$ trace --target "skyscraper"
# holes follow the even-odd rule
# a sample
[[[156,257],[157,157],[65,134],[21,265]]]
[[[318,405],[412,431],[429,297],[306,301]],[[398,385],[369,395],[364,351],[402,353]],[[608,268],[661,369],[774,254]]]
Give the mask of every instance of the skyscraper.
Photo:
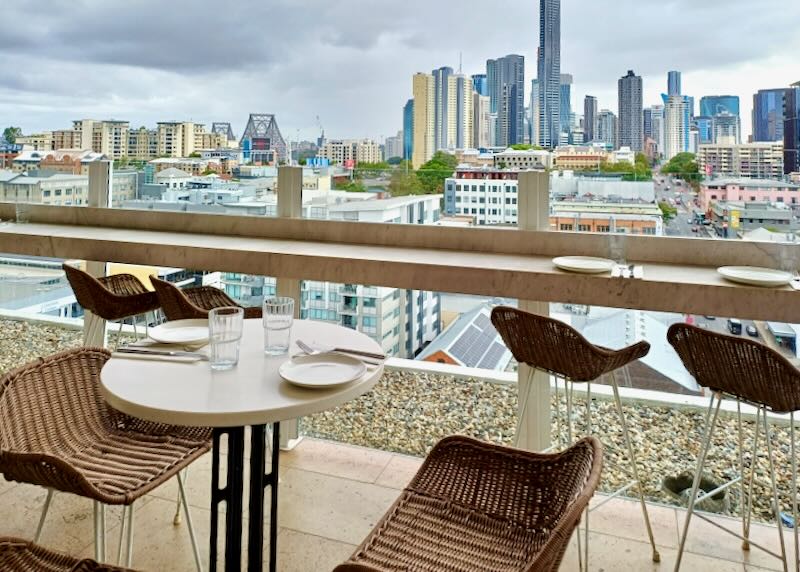
[[[700,116],[712,117],[715,115],[726,112],[732,115],[740,116],[740,102],[738,96],[730,95],[715,95],[713,96],[703,96],[700,100]]]
[[[453,69],[450,67],[443,67],[432,71],[432,75],[434,79],[434,121],[435,125],[434,138],[434,149],[436,150],[448,147],[448,140],[450,139],[448,131],[452,126],[449,125],[448,116],[452,103],[450,91],[451,83],[449,80],[453,75]]]
[[[473,84],[473,90],[479,94],[483,96],[489,96],[487,80],[487,74],[475,74],[471,76]]]
[[[479,149],[489,147],[491,144],[490,134],[491,136],[491,116],[489,110],[489,97],[482,95],[476,91],[472,93],[473,101],[473,129],[472,142],[473,146]]]
[[[786,92],[784,99],[784,173],[788,174],[796,172],[800,172],[800,81],[793,84]]]
[[[538,145],[540,138],[540,121],[539,104],[540,100],[539,93],[540,92],[538,79],[533,79],[531,82],[530,105],[530,118],[529,122],[530,126],[530,139],[531,143]]]
[[[561,129],[560,122],[560,83],[561,79],[560,64],[560,0],[540,0],[540,8],[539,45],[537,55],[537,77],[539,81],[539,145],[550,149],[558,144]]]
[[[664,124],[664,159],[669,160],[676,155],[689,150],[689,145],[690,127],[688,113],[688,102],[686,96],[679,95],[665,96]]]
[[[618,80],[619,132],[619,146],[626,146],[637,152],[641,152],[643,148],[643,128],[642,77],[634,74],[633,70],[628,70],[627,74]]]
[[[560,74],[560,107],[559,120],[561,132],[569,134],[571,131],[571,115],[572,111],[571,104],[571,89],[573,81],[573,76],[570,74]]]
[[[711,119],[711,138],[713,143],[726,144],[739,144],[741,141],[741,133],[740,118],[736,115],[726,112],[715,114]]]
[[[664,141],[665,124],[664,121],[664,105],[655,105],[650,107],[652,138],[656,143],[657,149],[657,153],[663,155],[665,146]]]
[[[596,96],[586,95],[584,101],[584,136],[585,142],[591,142],[595,140],[597,135],[598,107]]]
[[[682,95],[681,88],[681,71],[668,71],[668,85],[667,96]]]
[[[409,98],[403,109],[403,159],[407,161],[411,161],[413,154],[414,124],[414,100]]]
[[[422,73],[418,73],[413,76],[413,145],[412,160],[413,168],[417,169],[426,162],[431,159],[435,151],[434,141],[435,121],[435,83],[432,75]]]
[[[473,84],[471,79],[461,74],[454,74],[451,67],[443,67],[432,71],[431,75],[434,85],[434,151],[444,149],[464,148],[472,146],[472,101]]]
[[[608,149],[615,149],[619,147],[618,142],[618,122],[617,118],[613,112],[604,109],[598,114],[597,133],[594,141],[603,142]]]
[[[524,142],[524,56],[511,54],[504,57],[492,60],[487,60],[487,82],[490,100],[490,112],[497,114],[494,144],[504,146]]]
[[[783,141],[784,113],[784,97],[787,91],[784,87],[780,89],[770,89],[760,90],[753,96],[753,110],[752,114],[753,142]]]

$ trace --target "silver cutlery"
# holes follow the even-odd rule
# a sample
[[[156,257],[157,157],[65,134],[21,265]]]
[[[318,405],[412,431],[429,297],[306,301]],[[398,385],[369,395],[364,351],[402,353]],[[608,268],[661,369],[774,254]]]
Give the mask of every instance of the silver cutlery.
[[[124,353],[135,354],[152,355],[172,357],[189,357],[207,361],[209,358],[205,353],[173,350],[164,350],[144,347],[126,346],[125,347],[121,347],[116,350],[117,353]]]
[[[333,352],[336,353],[348,354],[359,358],[368,363],[379,363],[386,359],[386,355],[366,351],[342,348],[329,347],[314,348],[300,340],[296,340],[298,347],[305,353],[309,355],[315,355]]]

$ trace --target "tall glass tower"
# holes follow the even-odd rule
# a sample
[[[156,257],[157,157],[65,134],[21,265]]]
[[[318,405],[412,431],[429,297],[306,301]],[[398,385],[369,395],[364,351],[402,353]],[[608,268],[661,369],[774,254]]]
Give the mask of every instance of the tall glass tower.
[[[714,96],[703,96],[700,100],[700,116],[712,117],[719,114],[727,113],[732,115],[739,116],[740,112],[740,102],[738,96],[730,95],[716,95]]]
[[[644,133],[643,126],[643,94],[642,77],[635,74],[632,70],[628,70],[627,74],[618,80],[619,134],[619,145],[629,147],[638,153],[643,150]]]
[[[490,113],[497,115],[494,145],[505,146],[517,143],[525,143],[524,122],[525,105],[524,98],[524,59],[522,55],[511,54],[501,58],[487,60],[487,83],[490,100]],[[558,94],[558,85],[555,92]]]
[[[537,75],[540,87],[539,100],[539,145],[546,148],[552,148],[558,145],[561,128],[560,122],[561,84],[560,51],[560,0],[540,0],[540,10],[539,45],[537,55]]]
[[[403,109],[403,160],[411,161],[413,153],[414,127],[414,100],[409,98]]]
[[[753,97],[752,127],[753,131],[753,141],[760,142],[783,141],[784,115],[784,99],[786,92],[786,88],[768,89],[759,90]]]
[[[668,96],[681,95],[681,71],[668,71],[668,89],[667,94]]]

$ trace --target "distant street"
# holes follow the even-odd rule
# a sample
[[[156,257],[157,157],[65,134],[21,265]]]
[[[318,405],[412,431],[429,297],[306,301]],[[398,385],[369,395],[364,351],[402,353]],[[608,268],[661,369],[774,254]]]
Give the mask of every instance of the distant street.
[[[696,214],[699,210],[694,204],[694,196],[689,186],[678,180],[668,176],[663,176],[656,173],[654,177],[656,200],[660,202],[668,202],[677,209],[678,213],[665,227],[665,235],[670,236],[695,236],[708,237],[708,232],[705,227],[696,223]],[[692,227],[697,227],[698,232],[693,232]]]

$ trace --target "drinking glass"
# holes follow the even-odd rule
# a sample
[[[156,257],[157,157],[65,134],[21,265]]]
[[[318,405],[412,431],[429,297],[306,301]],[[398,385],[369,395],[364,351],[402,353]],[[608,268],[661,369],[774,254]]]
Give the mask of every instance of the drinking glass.
[[[264,354],[274,356],[286,354],[289,350],[291,331],[294,317],[294,299],[287,297],[269,297],[264,300],[263,309],[264,344]]]
[[[15,221],[19,224],[24,224],[30,222],[30,209],[31,205],[28,203],[21,203],[17,202],[15,206]]]
[[[240,343],[243,329],[244,311],[239,307],[223,307],[214,309],[209,312],[210,367],[214,370],[222,371],[231,369],[238,364]]]
[[[619,233],[613,232],[608,235],[608,258],[615,261],[618,266],[627,266],[626,257],[626,233]]]

